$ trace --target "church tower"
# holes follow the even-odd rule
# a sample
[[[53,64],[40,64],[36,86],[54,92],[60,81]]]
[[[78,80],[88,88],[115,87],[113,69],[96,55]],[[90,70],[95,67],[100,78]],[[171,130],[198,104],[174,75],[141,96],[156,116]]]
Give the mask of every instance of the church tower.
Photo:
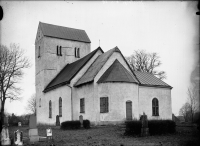
[[[77,29],[65,27],[48,24],[40,22],[38,28],[36,37],[35,42],[35,73],[36,79],[35,83],[36,89],[36,100],[37,106],[41,106],[41,102],[42,98],[44,95],[43,91],[44,89],[50,82],[62,69],[66,65],[71,63],[81,58],[90,53],[91,49],[90,48],[90,43],[91,43],[89,38],[84,30]],[[39,112],[38,109],[37,112]],[[39,109],[41,108],[36,108]]]

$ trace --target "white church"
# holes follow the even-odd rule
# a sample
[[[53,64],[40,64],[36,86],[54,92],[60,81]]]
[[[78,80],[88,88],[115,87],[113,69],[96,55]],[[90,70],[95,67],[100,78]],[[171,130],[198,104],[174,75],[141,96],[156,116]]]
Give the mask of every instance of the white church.
[[[143,112],[147,115],[148,119],[172,119],[171,86],[167,84],[153,75],[145,72],[132,71],[119,48],[115,47],[106,52],[104,52],[102,48],[99,47],[91,52],[91,42],[88,36],[84,30],[77,29],[54,25],[40,22],[38,28],[35,43],[36,83],[37,122],[37,124],[48,124],[55,125],[57,115],[59,116],[60,122],[75,120],[79,120],[79,116],[82,115],[84,119],[90,120],[91,124],[97,125],[106,124],[114,124],[121,123],[127,120],[139,119]]]

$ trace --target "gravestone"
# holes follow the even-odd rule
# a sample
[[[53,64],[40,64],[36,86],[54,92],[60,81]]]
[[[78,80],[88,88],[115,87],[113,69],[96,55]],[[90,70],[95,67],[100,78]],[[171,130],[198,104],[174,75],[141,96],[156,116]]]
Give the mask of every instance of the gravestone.
[[[56,126],[60,126],[60,122],[58,114],[56,117]]]
[[[47,143],[49,143],[53,144],[53,137],[52,130],[53,129],[49,128],[47,130],[46,128],[47,139]]]
[[[21,122],[18,122],[18,126],[21,127]]]
[[[81,122],[81,127],[83,127],[83,116],[81,114],[79,117],[80,124]]]
[[[16,145],[20,145],[18,146],[23,145],[23,132],[18,130],[14,132],[14,144]]]
[[[29,119],[29,134],[28,132],[30,142],[32,143],[40,141],[39,140],[38,131],[36,121],[36,116],[35,115],[31,115]]]
[[[141,132],[141,136],[148,136],[149,134],[149,130],[148,125],[147,114],[146,116],[144,112],[143,115],[142,114],[140,121],[141,119],[142,125]]]
[[[1,145],[11,145],[11,141],[10,141],[8,127],[5,125],[4,124],[1,134]]]

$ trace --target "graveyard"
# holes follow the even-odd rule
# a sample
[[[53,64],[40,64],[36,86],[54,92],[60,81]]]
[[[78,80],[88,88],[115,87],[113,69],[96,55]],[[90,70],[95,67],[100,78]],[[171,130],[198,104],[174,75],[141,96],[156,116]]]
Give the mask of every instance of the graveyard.
[[[59,126],[51,126],[52,130],[52,136],[53,140],[52,143],[57,146],[104,146],[108,145],[113,146],[123,146],[142,145],[144,146],[149,145],[158,146],[162,145],[165,146],[178,145],[182,146],[191,145],[196,146],[194,145],[199,145],[199,132],[195,126],[176,126],[176,133],[163,135],[151,136],[152,135],[142,137],[140,136],[128,136],[123,134],[125,130],[124,125],[109,125],[105,126],[93,126],[89,129],[82,128],[74,130],[61,130]],[[42,139],[33,143],[28,142],[29,132],[30,127],[22,125],[20,126],[13,126],[9,127],[9,133],[11,141],[14,137],[14,131],[18,130],[23,132],[23,145],[35,145],[40,146],[51,145],[44,139]],[[47,137],[47,130],[50,126],[37,126],[38,132],[39,137]]]

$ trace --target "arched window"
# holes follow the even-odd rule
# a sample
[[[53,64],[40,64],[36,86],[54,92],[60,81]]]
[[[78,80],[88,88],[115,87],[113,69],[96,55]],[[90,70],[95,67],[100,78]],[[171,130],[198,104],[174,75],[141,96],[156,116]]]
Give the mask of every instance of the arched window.
[[[59,56],[62,56],[62,47],[60,45]]]
[[[59,46],[57,46],[57,55],[59,55]]]
[[[39,45],[38,52],[38,58],[42,57],[41,56],[40,52],[41,53],[40,47]]]
[[[152,115],[155,116],[159,116],[159,103],[157,98],[154,98],[152,101]]]
[[[49,118],[52,118],[52,103],[50,99],[49,104]]]
[[[39,107],[41,107],[41,97],[39,100]]]
[[[75,50],[74,54],[76,55],[73,55],[77,58],[80,58],[80,48],[76,48],[75,46]]]
[[[59,101],[59,116],[62,117],[62,98],[60,96]]]
[[[75,46],[74,55],[76,58],[77,56],[77,48]]]

